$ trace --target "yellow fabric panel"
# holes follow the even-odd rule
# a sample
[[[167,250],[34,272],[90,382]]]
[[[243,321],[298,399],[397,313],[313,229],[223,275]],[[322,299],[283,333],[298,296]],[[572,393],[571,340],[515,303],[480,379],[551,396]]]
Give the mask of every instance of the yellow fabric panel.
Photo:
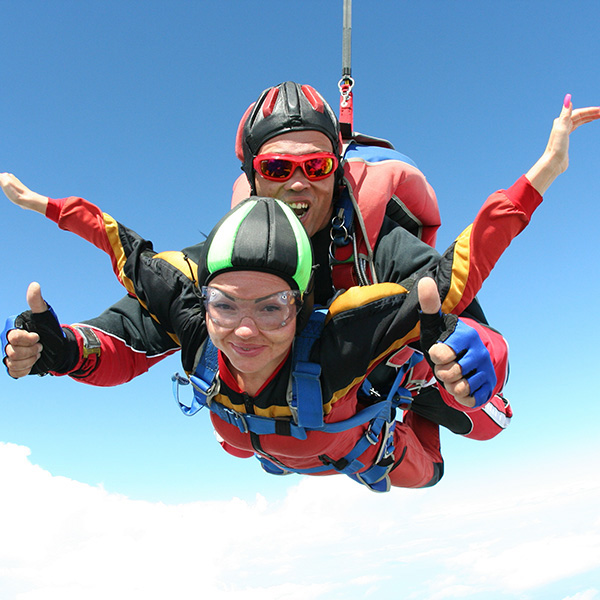
[[[454,245],[452,265],[452,277],[450,289],[442,305],[442,311],[446,313],[451,313],[461,300],[466,286],[469,275],[470,257],[470,242],[472,225],[468,226],[457,239]]]
[[[185,257],[183,253],[179,251],[167,251],[156,254],[153,258],[156,259],[162,259],[175,267],[193,282],[197,285],[197,271],[198,269],[197,264],[190,259]]]
[[[365,286],[356,286],[349,289],[334,300],[329,308],[329,318],[335,315],[386,297],[403,293],[407,293],[407,289],[397,283],[387,283],[382,283]]]
[[[125,277],[123,269],[127,258],[123,249],[119,235],[119,227],[117,222],[109,215],[103,212],[105,230],[117,264],[119,278],[129,293],[135,295],[133,283],[129,278]]]

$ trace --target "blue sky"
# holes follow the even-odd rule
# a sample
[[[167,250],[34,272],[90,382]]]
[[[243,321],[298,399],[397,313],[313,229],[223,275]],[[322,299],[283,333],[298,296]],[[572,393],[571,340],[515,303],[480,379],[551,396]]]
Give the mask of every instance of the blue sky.
[[[517,414],[509,429],[492,442],[480,443],[445,434],[446,476],[432,490],[397,490],[380,497],[342,479],[269,478],[254,462],[231,458],[216,445],[206,414],[186,420],[171,399],[170,376],[180,365],[174,356],[131,383],[114,389],[91,388],[64,378],[0,379],[0,596],[19,600],[107,597],[117,587],[133,598],[358,598],[377,593],[410,598],[553,598],[587,600],[600,598],[599,443],[595,312],[600,291],[596,255],[600,190],[600,125],[595,122],[572,135],[570,169],[552,186],[532,223],[501,260],[479,296],[491,322],[506,335],[511,347],[511,376],[507,391]],[[342,0],[262,1],[1,2],[0,170],[13,172],[34,190],[53,197],[81,195],[155,242],[156,249],[179,249],[199,240],[227,209],[232,183],[241,171],[233,150],[236,127],[244,110],[265,87],[289,79],[314,85],[336,108],[341,67]],[[420,166],[437,192],[443,223],[437,243],[441,250],[469,223],[488,194],[515,181],[541,154],[565,93],[571,93],[575,107],[600,104],[598,75],[600,9],[596,2],[422,2],[354,0],[352,54],[356,130],[389,139]],[[35,279],[64,323],[95,316],[123,295],[103,254],[34,213],[21,211],[6,201],[0,203],[2,242],[0,316],[24,310],[26,284]]]

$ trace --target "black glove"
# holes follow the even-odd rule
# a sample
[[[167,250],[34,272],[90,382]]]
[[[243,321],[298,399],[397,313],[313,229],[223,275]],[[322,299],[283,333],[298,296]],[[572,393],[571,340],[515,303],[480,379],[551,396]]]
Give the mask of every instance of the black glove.
[[[430,366],[433,366],[428,352],[431,347],[438,342],[445,343],[447,339],[455,330],[459,321],[457,316],[453,314],[446,314],[441,312],[433,314],[427,314],[420,311],[420,320],[421,324],[420,341],[421,348]]]
[[[14,327],[39,334],[43,349],[40,357],[31,369],[31,374],[44,375],[51,371],[58,373],[67,373],[73,370],[79,359],[79,348],[75,335],[68,329],[60,327],[57,316],[49,305],[48,310],[41,313],[33,313],[30,309],[17,316],[14,321]]]

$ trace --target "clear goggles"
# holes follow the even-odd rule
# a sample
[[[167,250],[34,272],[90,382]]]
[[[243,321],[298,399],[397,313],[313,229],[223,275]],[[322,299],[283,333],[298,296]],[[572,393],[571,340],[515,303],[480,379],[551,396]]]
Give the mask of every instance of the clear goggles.
[[[291,178],[296,169],[300,167],[308,179],[314,181],[320,180],[326,178],[337,168],[339,161],[335,154],[328,152],[319,152],[304,155],[270,154],[261,154],[255,157],[253,161],[253,167],[260,175],[266,179],[274,181],[285,181]]]
[[[239,299],[212,286],[202,286],[202,294],[207,317],[218,326],[230,329],[236,328],[244,317],[250,317],[259,329],[267,331],[284,327],[300,310],[302,306],[302,293],[297,290],[290,290],[279,292],[263,297],[255,299]]]

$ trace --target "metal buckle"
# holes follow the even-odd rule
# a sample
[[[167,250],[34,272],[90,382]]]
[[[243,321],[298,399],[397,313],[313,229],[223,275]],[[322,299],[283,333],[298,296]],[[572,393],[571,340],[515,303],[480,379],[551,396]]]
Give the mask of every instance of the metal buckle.
[[[379,441],[379,435],[375,435],[373,431],[372,432],[372,427],[373,421],[371,421],[368,428],[365,432],[364,434],[368,442],[372,445],[376,445]]]
[[[249,433],[249,428],[246,419],[244,415],[227,407],[223,407],[223,411],[227,414],[232,418],[233,422],[232,424],[235,424],[242,433]]]

